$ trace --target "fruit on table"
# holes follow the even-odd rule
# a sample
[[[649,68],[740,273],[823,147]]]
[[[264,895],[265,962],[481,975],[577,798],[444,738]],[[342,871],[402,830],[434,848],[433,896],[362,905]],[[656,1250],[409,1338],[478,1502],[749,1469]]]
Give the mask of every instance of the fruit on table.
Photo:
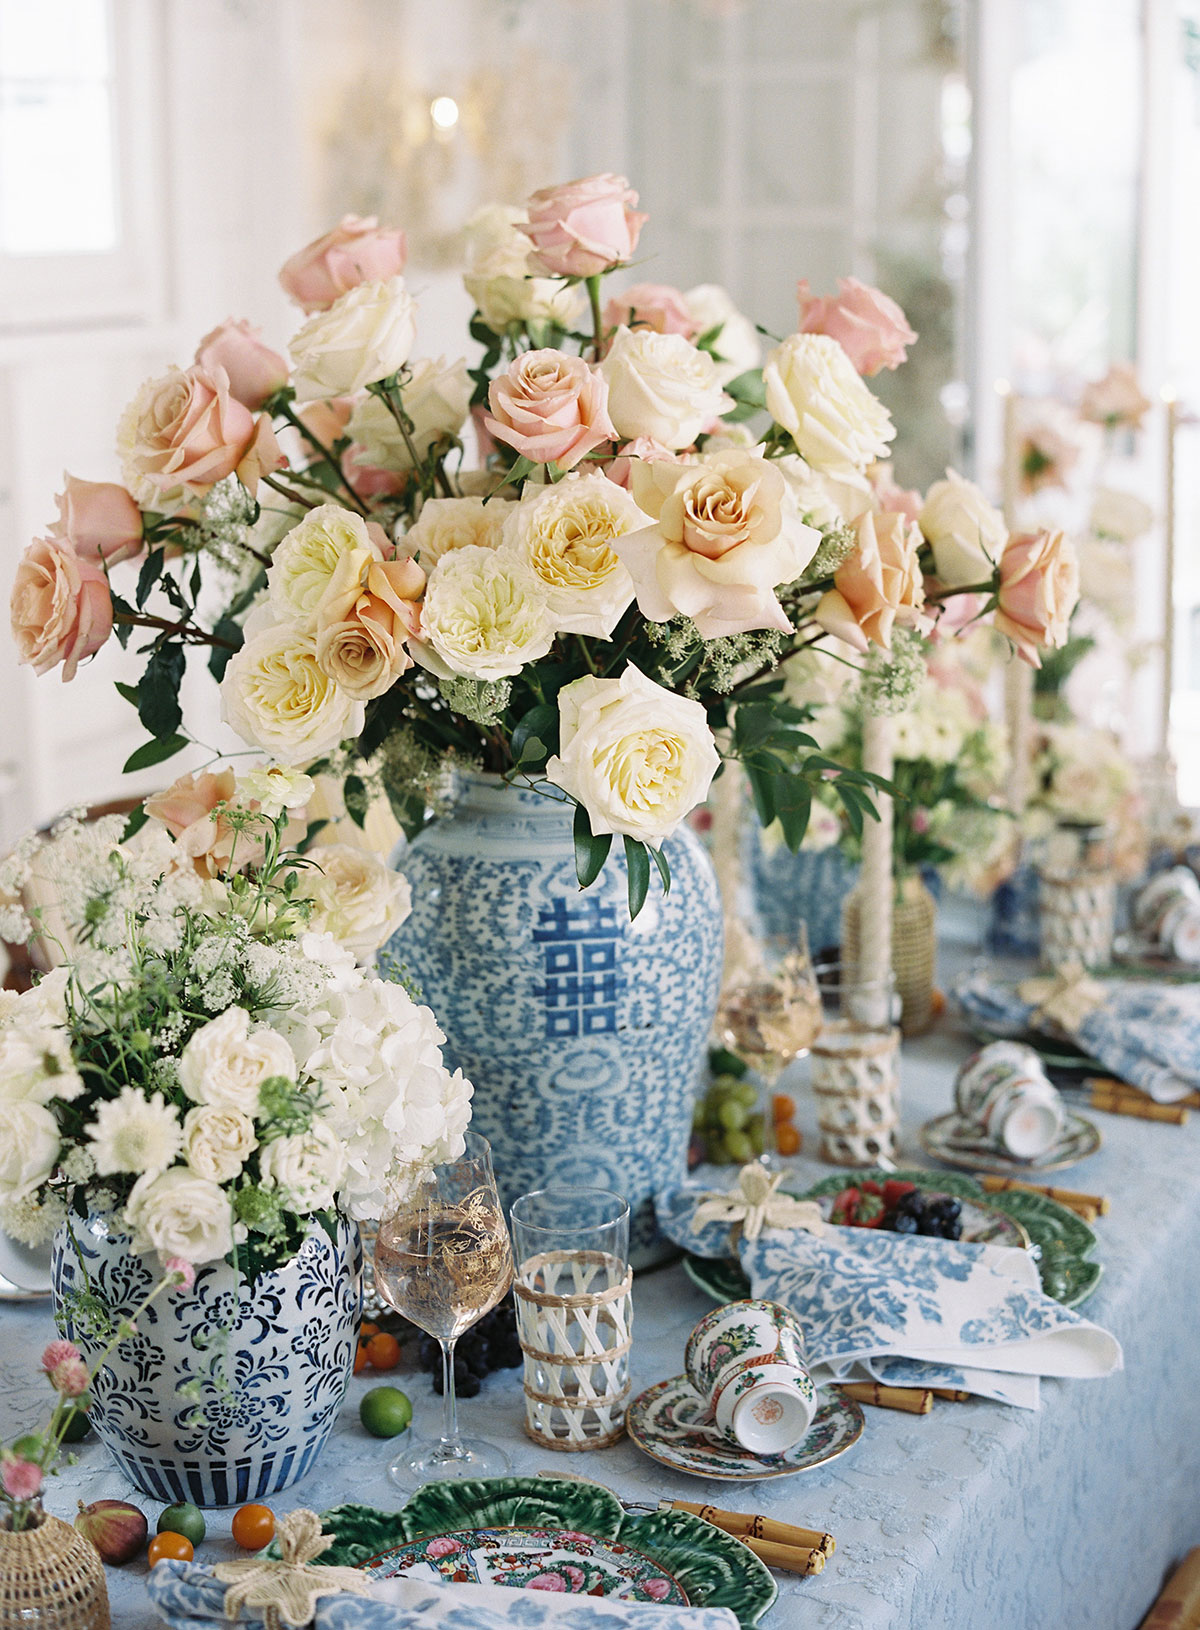
[[[91,1401],[89,1395],[85,1393],[73,1401],[74,1406],[63,1433],[62,1441],[72,1443],[80,1441],[86,1437],[91,1430],[91,1425],[88,1414]]]
[[[147,1554],[150,1567],[154,1567],[159,1561],[166,1559],[184,1561],[191,1561],[194,1556],[193,1544],[187,1537],[179,1533],[168,1530],[159,1533],[151,1540]]]
[[[456,1344],[454,1359],[455,1395],[465,1398],[476,1397],[484,1380],[493,1370],[516,1367],[523,1362],[517,1330],[515,1309],[510,1295],[494,1309],[466,1331]],[[420,1343],[419,1356],[422,1369],[431,1374],[433,1391],[440,1395],[443,1390],[443,1371],[440,1347],[434,1339],[426,1337]]]
[[[370,1434],[379,1438],[390,1438],[396,1436],[407,1428],[412,1418],[412,1405],[406,1394],[396,1387],[386,1385],[372,1388],[362,1398],[359,1408],[360,1422]]]
[[[167,1506],[160,1514],[156,1525],[158,1534],[171,1532],[184,1536],[193,1546],[202,1543],[206,1533],[205,1519],[199,1508],[190,1502],[180,1502]]]
[[[693,1111],[693,1131],[704,1146],[698,1153],[699,1159],[721,1164],[733,1162],[741,1164],[760,1156],[765,1145],[764,1116],[758,1108],[759,1092],[753,1083],[725,1072],[715,1077]]]
[[[953,1196],[923,1192],[910,1182],[890,1178],[882,1186],[871,1179],[844,1189],[834,1198],[830,1220],[836,1225],[877,1228],[904,1234],[959,1239],[962,1233],[961,1202]]]
[[[365,1349],[367,1361],[375,1370],[384,1371],[393,1369],[400,1363],[401,1351],[400,1344],[396,1337],[386,1332],[378,1332],[368,1338]]]
[[[148,1525],[144,1512],[130,1503],[122,1500],[102,1499],[86,1505],[80,1500],[74,1526],[95,1548],[104,1562],[120,1566],[140,1553],[147,1541]]]
[[[241,1507],[236,1511],[232,1520],[232,1537],[240,1548],[250,1551],[260,1551],[274,1538],[276,1524],[273,1512],[264,1505],[251,1503]]]

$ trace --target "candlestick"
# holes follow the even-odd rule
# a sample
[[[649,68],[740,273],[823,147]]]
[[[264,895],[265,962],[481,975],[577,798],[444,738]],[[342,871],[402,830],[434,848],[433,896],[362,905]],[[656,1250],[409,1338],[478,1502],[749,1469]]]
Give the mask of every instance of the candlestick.
[[[864,821],[860,884],[860,920],[858,980],[865,983],[886,983],[891,973],[893,872],[893,805],[890,795],[876,792],[874,796],[879,819]],[[893,773],[893,728],[891,717],[868,714],[863,718],[863,765],[865,770],[890,781]]]
[[[1161,393],[1166,407],[1165,451],[1163,629],[1162,642],[1162,683],[1159,730],[1160,750],[1165,765],[1171,758],[1170,732],[1174,666],[1175,626],[1174,599],[1176,528],[1176,440],[1179,412],[1178,400],[1173,390],[1168,388]]]

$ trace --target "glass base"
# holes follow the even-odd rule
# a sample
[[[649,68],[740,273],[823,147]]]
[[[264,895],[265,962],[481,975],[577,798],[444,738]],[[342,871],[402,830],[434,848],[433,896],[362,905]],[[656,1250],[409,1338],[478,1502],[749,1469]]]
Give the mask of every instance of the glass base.
[[[422,1484],[433,1481],[505,1475],[510,1469],[511,1463],[508,1455],[499,1447],[483,1440],[462,1437],[453,1445],[437,1440],[412,1443],[391,1461],[388,1468],[388,1479],[398,1488],[410,1490]]]

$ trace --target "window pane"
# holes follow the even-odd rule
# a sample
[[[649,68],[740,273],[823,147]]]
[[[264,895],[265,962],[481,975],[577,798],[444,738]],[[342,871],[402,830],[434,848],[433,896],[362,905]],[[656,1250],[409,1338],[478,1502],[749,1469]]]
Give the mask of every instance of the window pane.
[[[65,78],[105,78],[109,73],[109,0],[0,0],[0,73],[5,79],[16,78],[60,79]]]

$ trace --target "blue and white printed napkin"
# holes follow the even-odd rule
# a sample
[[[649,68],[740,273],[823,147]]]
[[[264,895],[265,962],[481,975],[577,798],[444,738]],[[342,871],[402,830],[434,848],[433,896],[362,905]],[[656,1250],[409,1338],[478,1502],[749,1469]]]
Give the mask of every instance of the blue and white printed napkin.
[[[474,1584],[440,1584],[403,1578],[372,1582],[369,1598],[345,1594],[317,1600],[314,1630],[737,1630],[737,1619],[730,1609],[672,1607],[630,1602],[615,1597],[597,1598]],[[225,1586],[205,1567],[194,1563],[164,1562],[152,1570],[145,1582],[154,1608],[171,1630],[213,1630],[213,1626],[229,1623],[224,1614]],[[258,1615],[235,1621],[246,1630],[263,1630]]]
[[[1138,1086],[1159,1102],[1175,1102],[1200,1085],[1200,982],[1168,985],[1146,980],[1104,980],[1104,1000],[1071,1029],[1071,1039],[1117,1077]],[[1023,998],[1016,986],[994,982],[982,974],[961,978],[953,987],[953,997],[966,1016],[987,1030],[1017,1034],[1036,1028],[1036,1004]]]

